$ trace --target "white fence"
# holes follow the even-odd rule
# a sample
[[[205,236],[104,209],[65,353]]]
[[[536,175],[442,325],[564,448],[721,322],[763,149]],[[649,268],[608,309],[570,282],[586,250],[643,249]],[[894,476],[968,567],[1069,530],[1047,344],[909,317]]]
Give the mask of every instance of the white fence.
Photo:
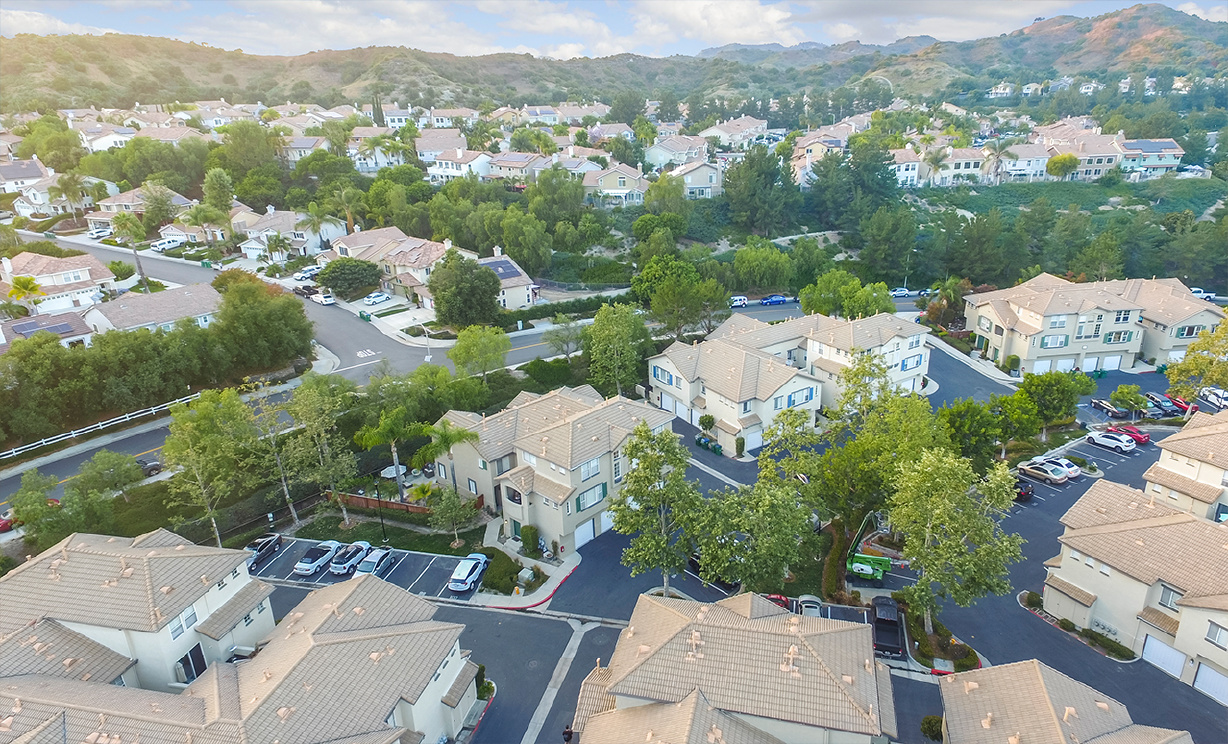
[[[100,431],[115,425],[155,414],[166,410],[175,405],[188,402],[199,398],[200,392],[167,403],[138,411],[127,413],[109,420],[93,424],[84,428],[64,433],[0,453],[0,460],[16,457],[26,452],[74,438],[91,432]]]

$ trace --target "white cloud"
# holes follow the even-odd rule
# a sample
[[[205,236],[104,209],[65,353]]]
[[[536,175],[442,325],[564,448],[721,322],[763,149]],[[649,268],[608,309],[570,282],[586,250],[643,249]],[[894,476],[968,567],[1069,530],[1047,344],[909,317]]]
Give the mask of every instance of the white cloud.
[[[636,0],[629,11],[635,23],[635,36],[641,43],[658,49],[676,43],[678,39],[690,39],[713,45],[732,43],[758,44],[775,42],[790,46],[806,39],[793,22],[793,14],[785,3],[765,4],[757,0]]]
[[[40,35],[94,34],[117,33],[114,29],[91,26],[78,23],[70,23],[42,12],[4,9],[0,9],[0,26],[5,36],[13,36],[21,33]]]
[[[498,26],[501,31],[511,30],[533,35],[559,37],[555,44],[546,46],[542,53],[552,57],[567,58],[587,55],[602,56],[628,51],[636,45],[636,39],[617,37],[608,25],[588,10],[582,10],[565,2],[551,2],[544,0],[475,0],[472,5],[481,12],[499,18]]]
[[[858,38],[860,33],[857,28],[847,23],[837,23],[826,27],[826,31],[832,38],[841,42]]]
[[[1188,2],[1177,6],[1176,10],[1211,21],[1220,22],[1228,22],[1228,4],[1212,5],[1206,8],[1198,5],[1192,2]]]
[[[960,41],[1008,33],[1028,25],[1037,17],[1048,17],[1078,4],[1079,0],[1029,0],[1025,2],[978,2],[970,13],[968,3],[954,3],[949,0],[876,0],[870,3],[863,0],[794,0],[795,5],[802,9],[795,17],[799,22],[819,23],[837,40],[848,40],[833,33],[845,26],[854,26],[858,31],[858,40],[864,43],[885,44],[906,36],[930,35],[941,40]]]

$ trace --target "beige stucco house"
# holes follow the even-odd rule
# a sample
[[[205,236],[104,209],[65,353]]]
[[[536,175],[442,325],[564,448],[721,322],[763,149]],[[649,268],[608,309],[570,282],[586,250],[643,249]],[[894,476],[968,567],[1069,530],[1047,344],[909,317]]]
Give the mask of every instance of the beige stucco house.
[[[606,667],[599,662],[582,682],[572,726],[585,744],[664,741],[763,744],[885,744],[897,737],[891,670],[874,658],[871,626],[793,614],[756,594],[742,594],[714,603],[640,595],[628,627],[622,631]]]
[[[1222,704],[1228,705],[1228,548],[1228,524],[1216,523],[1168,506],[1160,496],[1101,479],[1062,516],[1061,553],[1044,563],[1048,570],[1044,591],[1044,609],[1053,615],[1101,633],[1125,645],[1145,660]]]
[[[989,742],[1004,744],[1125,744],[1194,744],[1188,732],[1134,724],[1126,706],[1097,690],[1071,678],[1034,659],[1014,663],[992,666],[941,677],[939,683],[943,707],[943,743],[948,744],[985,744]]]
[[[436,479],[449,487],[453,476],[461,493],[481,497],[505,519],[507,532],[518,537],[523,524],[535,524],[548,549],[553,540],[559,543],[561,551],[572,551],[613,527],[612,518],[606,510],[610,498],[618,492],[629,464],[621,450],[635,426],[642,421],[656,431],[668,426],[671,416],[646,404],[621,397],[605,399],[589,385],[560,389],[541,395],[522,391],[503,411],[486,417],[463,411],[449,411],[444,418],[479,435],[478,444],[457,444],[451,460],[445,456],[436,463]]]
[[[6,256],[0,256],[0,296],[7,300],[15,277],[32,277],[42,292],[34,309],[38,314],[46,314],[86,307],[102,300],[106,293],[113,289],[115,280],[113,272],[92,255],[86,254],[61,258],[22,251],[11,259]]]
[[[1182,431],[1156,442],[1161,452],[1159,460],[1145,472],[1146,492],[1171,507],[1219,523],[1228,522],[1228,410],[1214,415],[1203,412],[1196,412],[1186,424]]]
[[[643,203],[644,196],[650,184],[638,168],[615,162],[610,168],[583,173],[583,181],[586,197],[596,203],[608,206],[623,206]]]

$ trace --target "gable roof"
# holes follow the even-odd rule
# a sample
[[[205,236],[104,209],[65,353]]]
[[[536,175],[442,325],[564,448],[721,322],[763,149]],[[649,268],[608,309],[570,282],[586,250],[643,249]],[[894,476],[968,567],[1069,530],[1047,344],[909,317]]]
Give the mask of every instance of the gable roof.
[[[172,323],[184,318],[191,318],[216,313],[222,302],[221,295],[209,284],[193,284],[152,294],[128,293],[113,301],[95,305],[92,309],[103,315],[116,329],[123,330]]]
[[[672,152],[686,152],[693,149],[706,149],[708,144],[706,139],[698,136],[677,135],[659,139],[652,147],[657,147]]]
[[[501,287],[505,289],[513,287],[532,285],[533,281],[519,266],[516,262],[506,255],[498,255],[478,259],[479,265],[492,269],[500,279]]]
[[[696,159],[679,166],[669,172],[671,176],[683,176],[697,170],[705,168],[709,168],[715,171],[719,174],[720,170],[716,165],[700,159]]]
[[[64,340],[91,334],[92,330],[78,311],[45,315],[41,314],[22,318],[0,321],[0,355],[9,351],[13,342],[29,338],[41,331],[52,332]]]
[[[1076,284],[1046,273],[1042,274],[1012,288],[966,295],[965,301],[977,306],[996,301],[1005,301],[1017,307],[1035,312],[1042,316],[1057,314],[1076,314],[1098,309],[1109,311],[1128,310],[1143,310],[1143,305],[1120,296],[1112,282],[1092,282]]]
[[[1014,663],[994,666],[942,677],[939,683],[944,711],[945,742],[949,744],[1008,744],[1012,742],[1041,744],[1194,744],[1188,732],[1134,725],[1124,704],[1033,659]]]
[[[707,340],[697,346],[675,342],[663,352],[683,377],[689,382],[702,379],[707,388],[733,401],[738,402],[754,399],[769,400],[776,391],[797,377],[818,382],[816,378],[788,364],[782,359],[757,349],[721,338]]]
[[[0,633],[6,633],[43,617],[101,627],[151,632],[162,628],[248,559],[246,551],[199,546],[162,528],[134,538],[75,533],[0,578]]]
[[[13,676],[29,674],[39,674],[109,684],[133,666],[136,662],[77,632],[69,629],[54,619],[42,618],[29,625],[20,627],[0,637],[0,676]]]
[[[0,180],[6,181],[34,179],[39,179],[48,175],[49,171],[36,157],[28,160],[22,160],[0,161]]]
[[[1194,414],[1181,431],[1157,442],[1161,449],[1205,462],[1212,463],[1219,467],[1228,469],[1228,409],[1215,414],[1199,411]]]
[[[467,147],[467,141],[458,128],[427,128],[421,130],[419,135],[415,142],[415,149],[422,152],[441,152],[447,150],[463,149]]]
[[[782,744],[781,740],[712,706],[700,689],[696,688],[691,694],[674,704],[662,703],[607,710],[588,718],[583,731],[583,744],[624,744],[628,742],[663,742],[669,744],[770,744]]]
[[[1222,320],[1225,316],[1224,310],[1218,306],[1194,296],[1185,285],[1175,278],[1137,279],[1115,280],[1101,283],[1107,291],[1116,293],[1128,300],[1136,302],[1142,306],[1142,315],[1145,319],[1168,326],[1176,325],[1206,311]]]
[[[30,252],[22,252],[11,258],[12,276],[46,276],[74,270],[85,269],[89,271],[90,280],[70,284],[48,285],[43,289],[49,294],[63,292],[80,285],[91,285],[114,278],[113,272],[92,255],[84,254],[76,256],[60,257],[46,256]]]

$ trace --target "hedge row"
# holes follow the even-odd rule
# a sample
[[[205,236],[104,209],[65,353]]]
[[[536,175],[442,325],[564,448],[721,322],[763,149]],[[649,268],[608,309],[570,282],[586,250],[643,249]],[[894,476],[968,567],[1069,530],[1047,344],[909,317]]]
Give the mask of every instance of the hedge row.
[[[515,325],[517,321],[530,321],[554,316],[559,313],[568,314],[593,313],[606,304],[635,302],[628,292],[610,297],[605,295],[582,298],[568,301],[538,304],[522,309],[500,313],[499,322],[503,325]]]
[[[844,574],[846,569],[845,552],[847,548],[847,538],[843,524],[840,520],[833,520],[830,525],[830,530],[832,534],[832,544],[824,564],[823,581],[823,596],[829,599],[833,597],[844,589]]]
[[[483,587],[507,595],[511,595],[516,585],[516,578],[523,565],[508,556],[496,547],[485,547],[478,551],[489,557],[491,561],[483,577],[482,582]]]
[[[1116,641],[1104,635],[1089,628],[1080,629],[1080,635],[1089,641],[1094,645],[1101,647],[1111,656],[1123,660],[1131,660],[1135,658],[1135,655],[1131,649]]]

